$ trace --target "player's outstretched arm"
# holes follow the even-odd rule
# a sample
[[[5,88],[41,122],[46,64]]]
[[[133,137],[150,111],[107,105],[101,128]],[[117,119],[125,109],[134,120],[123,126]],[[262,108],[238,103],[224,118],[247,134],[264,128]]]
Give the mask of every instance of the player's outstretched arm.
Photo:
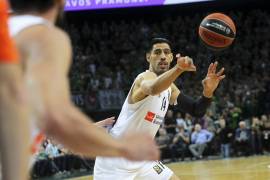
[[[171,85],[177,78],[180,74],[186,71],[196,71],[196,68],[193,63],[193,60],[187,56],[183,57],[179,56],[181,55],[179,54],[175,57],[177,57],[177,63],[173,68],[159,76],[154,79],[147,79],[149,78],[144,79],[141,83],[141,87],[142,91],[148,95],[155,95],[160,93],[170,87]]]
[[[134,88],[132,92],[131,97],[132,102],[136,102],[144,98],[145,96],[150,95],[156,95],[169,88],[179,75],[186,71],[196,71],[196,68],[193,63],[193,60],[187,56],[183,57],[180,56],[180,54],[177,54],[177,64],[172,68],[166,72],[159,76],[158,76],[154,73],[149,71],[142,74],[136,79]]]
[[[40,128],[50,137],[54,138],[56,140],[72,151],[89,157],[102,156],[122,156],[128,159],[135,160],[153,160],[159,158],[159,151],[153,139],[148,135],[142,134],[138,134],[130,136],[117,140],[111,137],[105,130],[94,125],[89,118],[78,109],[71,101],[71,97],[69,89],[68,76],[68,71],[71,59],[71,47],[69,38],[65,33],[55,28],[49,28],[42,26],[36,26],[23,33],[31,33],[31,40],[21,42],[27,42],[29,49],[34,50],[33,57],[29,61],[36,62],[38,63],[33,64],[33,70],[31,75],[32,79],[32,83],[36,84],[37,89],[42,96],[43,100],[41,112],[40,112],[42,119],[39,123]],[[141,144],[146,144],[148,145],[142,148]]]

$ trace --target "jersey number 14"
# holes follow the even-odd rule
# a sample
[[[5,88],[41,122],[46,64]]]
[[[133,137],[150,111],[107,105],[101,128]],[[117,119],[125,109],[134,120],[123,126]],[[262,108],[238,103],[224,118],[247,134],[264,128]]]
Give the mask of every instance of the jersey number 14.
[[[163,97],[161,108],[161,111],[165,111],[167,103],[166,99],[167,98]]]

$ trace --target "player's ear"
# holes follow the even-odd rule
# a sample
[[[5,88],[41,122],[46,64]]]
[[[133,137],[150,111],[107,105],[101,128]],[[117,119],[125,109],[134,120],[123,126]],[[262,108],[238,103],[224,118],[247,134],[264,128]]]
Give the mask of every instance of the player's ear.
[[[173,60],[173,56],[174,56],[172,52],[169,56],[169,58],[170,64]]]
[[[147,52],[146,55],[146,59],[149,63],[150,61],[150,52]]]

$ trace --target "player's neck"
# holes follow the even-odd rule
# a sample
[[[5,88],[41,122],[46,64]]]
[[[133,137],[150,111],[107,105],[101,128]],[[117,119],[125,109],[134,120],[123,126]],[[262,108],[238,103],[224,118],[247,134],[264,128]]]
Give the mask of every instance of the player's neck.
[[[53,8],[48,11],[44,13],[40,14],[40,16],[44,18],[54,24],[55,24],[57,18],[58,12],[57,8]]]
[[[158,74],[153,70],[152,66],[149,66],[148,72],[149,71],[155,73],[156,75],[160,75]]]
[[[149,67],[148,71],[153,72],[154,72],[152,66],[150,64]]]

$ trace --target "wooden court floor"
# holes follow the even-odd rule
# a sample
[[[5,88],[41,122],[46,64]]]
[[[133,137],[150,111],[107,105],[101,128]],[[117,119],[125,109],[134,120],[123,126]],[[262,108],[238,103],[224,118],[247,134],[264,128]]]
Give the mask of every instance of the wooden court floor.
[[[270,180],[270,156],[252,156],[254,157],[236,158],[232,159],[214,160],[195,161],[178,163],[167,164],[168,168],[169,167],[179,176],[181,180]],[[72,179],[73,180],[92,180],[92,177],[88,176],[89,177],[84,177]]]

